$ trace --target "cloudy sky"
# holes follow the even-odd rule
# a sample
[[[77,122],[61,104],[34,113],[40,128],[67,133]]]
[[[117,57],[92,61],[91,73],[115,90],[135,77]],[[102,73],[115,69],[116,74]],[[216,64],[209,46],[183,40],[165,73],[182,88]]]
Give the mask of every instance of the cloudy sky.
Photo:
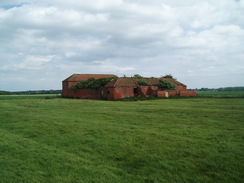
[[[190,88],[240,86],[244,86],[244,0],[186,0],[182,1],[176,0],[72,0],[65,1],[60,0],[0,0],[0,90],[14,91],[25,90],[54,89],[61,89],[62,80],[74,73],[111,74],[131,76],[137,74],[148,77],[159,77],[166,74],[171,74]]]

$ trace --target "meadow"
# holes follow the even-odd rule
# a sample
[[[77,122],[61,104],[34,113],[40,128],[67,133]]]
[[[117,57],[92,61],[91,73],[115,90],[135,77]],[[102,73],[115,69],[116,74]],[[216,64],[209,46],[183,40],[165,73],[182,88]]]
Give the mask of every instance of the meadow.
[[[22,95],[23,94],[19,95],[0,95],[0,100],[3,99],[27,99],[34,98],[38,99],[36,98],[43,99],[56,98],[61,97],[61,94],[35,94],[27,95],[29,94],[24,95],[26,94]]]
[[[151,183],[162,182],[173,183],[196,182],[200,183],[213,182],[243,182],[244,178],[243,173],[244,167],[243,154],[243,140],[244,98],[190,98],[164,99],[140,101],[102,101],[44,97],[38,98],[5,98],[0,98],[0,182],[28,182],[32,183],[39,182],[112,182],[140,182]]]
[[[201,97],[207,97],[222,98],[244,98],[244,91],[197,91],[198,96]]]

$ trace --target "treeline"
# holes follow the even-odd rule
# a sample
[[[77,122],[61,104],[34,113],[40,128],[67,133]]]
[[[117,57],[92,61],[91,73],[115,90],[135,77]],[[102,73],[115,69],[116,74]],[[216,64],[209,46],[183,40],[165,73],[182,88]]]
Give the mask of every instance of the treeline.
[[[13,92],[7,91],[0,91],[0,95],[28,95],[43,94],[61,94],[62,92],[62,90],[30,90],[28,91],[17,91]]]
[[[242,86],[238,87],[223,87],[215,89],[213,88],[207,88],[195,89],[198,91],[244,91],[244,87],[240,87]]]

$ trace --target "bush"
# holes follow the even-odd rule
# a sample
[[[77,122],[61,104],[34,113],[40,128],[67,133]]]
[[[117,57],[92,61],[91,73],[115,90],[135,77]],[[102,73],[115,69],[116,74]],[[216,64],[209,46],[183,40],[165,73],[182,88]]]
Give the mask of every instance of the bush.
[[[89,79],[85,81],[81,81],[72,86],[71,85],[71,89],[97,89],[104,86],[110,81],[113,79],[118,78],[116,77],[110,77],[106,78],[98,78],[100,79],[89,78]]]
[[[162,88],[166,88],[170,90],[175,90],[176,85],[167,80],[162,80],[160,81],[160,85]]]
[[[172,74],[166,74],[166,75],[161,77],[166,78],[175,79],[175,80],[177,79],[173,77]]]
[[[135,75],[131,78],[139,78],[140,79],[144,77],[138,74],[133,74]]]
[[[146,81],[143,79],[141,79],[136,83],[140,86],[150,86],[150,84]]]

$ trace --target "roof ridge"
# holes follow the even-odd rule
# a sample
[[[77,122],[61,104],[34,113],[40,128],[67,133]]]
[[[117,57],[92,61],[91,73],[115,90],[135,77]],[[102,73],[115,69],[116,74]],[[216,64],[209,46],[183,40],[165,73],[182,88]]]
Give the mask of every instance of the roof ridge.
[[[111,74],[73,74],[64,80],[63,81],[63,82],[68,81],[81,81],[89,79],[89,78],[94,77],[95,79],[104,78],[110,77],[114,77],[117,75]]]

